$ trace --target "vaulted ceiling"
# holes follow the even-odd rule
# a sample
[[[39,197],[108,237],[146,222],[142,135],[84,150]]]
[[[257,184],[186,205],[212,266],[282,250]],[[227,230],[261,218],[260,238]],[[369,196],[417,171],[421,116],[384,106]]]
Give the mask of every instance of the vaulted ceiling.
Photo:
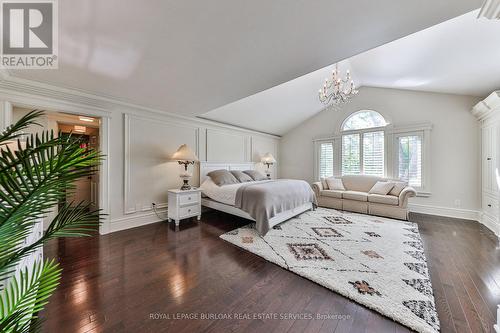
[[[204,1],[194,0],[154,0],[146,1],[110,0],[93,0],[85,1],[69,0],[59,2],[59,70],[26,70],[12,71],[11,75],[76,89],[170,112],[194,116],[265,90],[319,69],[341,60],[475,9],[481,5],[481,0],[427,0],[411,1],[389,0],[367,0],[345,1],[319,0],[314,1],[264,0],[241,1],[229,0]]]
[[[370,86],[458,94],[484,97],[493,91],[500,89],[500,47],[496,41],[500,38],[500,22],[483,19],[476,19],[478,11],[476,10],[352,57],[339,63],[344,73],[348,67],[359,86]],[[331,75],[332,65],[283,84],[213,110],[203,115],[203,118],[219,121],[248,128],[281,135],[298,125],[303,121],[321,111],[325,107],[318,100],[317,92],[324,79]]]

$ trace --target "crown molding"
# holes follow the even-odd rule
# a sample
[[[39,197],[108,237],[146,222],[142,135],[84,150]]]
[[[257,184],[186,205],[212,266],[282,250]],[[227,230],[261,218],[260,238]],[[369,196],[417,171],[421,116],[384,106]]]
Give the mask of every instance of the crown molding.
[[[13,99],[12,102],[22,101],[26,106],[25,101],[35,96],[43,99],[51,104],[59,106],[63,103],[72,106],[77,109],[84,109],[93,110],[92,115],[107,117],[111,117],[113,111],[118,112],[141,116],[149,116],[158,118],[171,117],[181,120],[192,121],[206,125],[249,133],[256,135],[277,139],[281,136],[256,131],[201,118],[197,117],[191,117],[169,112],[132,103],[71,88],[65,88],[32,80],[20,78],[15,76],[7,69],[0,69],[0,93],[8,94],[10,96],[19,96],[19,100]]]
[[[474,116],[481,120],[487,117],[490,113],[496,109],[500,109],[500,90],[493,92],[489,95],[483,100],[479,102],[473,107],[471,111]]]

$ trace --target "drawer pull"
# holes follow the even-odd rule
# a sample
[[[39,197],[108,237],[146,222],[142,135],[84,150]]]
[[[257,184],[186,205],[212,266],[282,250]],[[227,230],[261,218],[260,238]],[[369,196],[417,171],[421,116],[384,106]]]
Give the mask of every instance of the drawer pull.
[[[188,209],[188,212],[191,212],[191,209]]]
[[[491,157],[488,157],[487,160],[490,161],[491,159]]]
[[[188,200],[191,200],[191,197],[188,197]]]
[[[489,207],[492,207],[492,205],[490,204],[486,205]]]

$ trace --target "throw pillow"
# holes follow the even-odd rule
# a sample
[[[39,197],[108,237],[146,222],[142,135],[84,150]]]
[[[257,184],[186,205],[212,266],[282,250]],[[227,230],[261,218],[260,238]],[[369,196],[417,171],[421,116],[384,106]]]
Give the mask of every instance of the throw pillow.
[[[248,175],[241,171],[237,170],[232,170],[234,171],[230,171],[233,176],[240,182],[242,183],[252,181],[254,180]]]
[[[377,181],[374,186],[370,189],[369,194],[375,194],[386,195],[391,191],[395,184],[394,182],[387,182]]]
[[[395,182],[395,184],[394,186],[389,193],[389,195],[398,196],[399,196],[401,192],[404,188],[408,186],[409,185],[405,182]]]
[[[267,178],[265,175],[260,172],[256,170],[245,170],[244,173],[248,175],[255,181],[266,180]]]
[[[218,170],[212,171],[207,174],[212,180],[216,185],[220,186],[234,184],[238,184],[239,182],[228,170],[220,169],[222,170]]]
[[[338,178],[330,177],[331,178],[327,178],[326,181],[330,190],[336,190],[345,191],[345,188],[343,184],[342,179]]]
[[[328,185],[326,181],[326,178],[323,177],[319,180],[321,180],[321,185],[322,183],[323,190],[327,190],[329,189]]]

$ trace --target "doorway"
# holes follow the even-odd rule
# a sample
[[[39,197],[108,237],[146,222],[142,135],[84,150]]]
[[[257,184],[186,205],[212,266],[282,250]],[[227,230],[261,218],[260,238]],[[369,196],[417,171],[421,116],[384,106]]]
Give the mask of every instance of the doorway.
[[[68,137],[78,142],[82,148],[90,150],[100,150],[100,134],[101,118],[53,111],[47,111],[43,116],[37,119],[37,123],[42,126],[31,126],[24,131],[25,134],[35,134],[46,130],[53,131],[55,135],[59,135]],[[88,177],[79,179],[75,182],[75,190],[67,193],[65,197],[49,212],[44,220],[44,228],[47,228],[49,224],[56,215],[61,205],[71,202],[77,204],[81,202],[85,205],[89,205],[90,210],[96,210],[101,208],[99,203],[100,181],[100,174],[99,165],[90,167],[94,171],[92,175]],[[15,122],[35,108],[12,107],[12,120]]]
[[[89,205],[91,210],[97,210],[99,207],[99,177],[98,166],[92,166],[93,174],[85,178],[81,178],[75,181],[75,189],[73,193],[68,193],[61,204],[64,204],[68,202],[78,203],[82,203],[85,205]],[[99,150],[99,128],[95,127],[76,124],[72,124],[58,121],[59,135],[78,142],[81,148],[88,150]],[[85,119],[90,119],[92,118],[85,117]]]

